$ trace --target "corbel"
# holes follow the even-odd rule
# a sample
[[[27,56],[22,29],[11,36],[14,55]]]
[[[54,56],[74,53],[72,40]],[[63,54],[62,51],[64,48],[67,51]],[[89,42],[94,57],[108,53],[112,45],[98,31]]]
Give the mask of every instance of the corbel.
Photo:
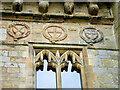
[[[67,14],[72,14],[74,10],[74,0],[66,0],[64,3],[64,12]]]
[[[47,1],[45,1],[39,0],[39,12],[43,13],[47,13],[48,11],[49,6],[49,2]]]
[[[22,11],[23,7],[23,0],[14,0],[13,3],[13,9],[14,11],[18,11],[18,12]]]
[[[88,8],[89,14],[93,15],[97,15],[99,10],[99,7],[97,2],[89,2],[88,4]]]

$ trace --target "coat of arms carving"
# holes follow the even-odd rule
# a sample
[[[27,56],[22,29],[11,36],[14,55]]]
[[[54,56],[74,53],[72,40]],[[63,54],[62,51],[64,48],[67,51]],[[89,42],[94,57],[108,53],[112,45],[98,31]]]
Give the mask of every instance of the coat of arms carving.
[[[103,33],[99,30],[95,29],[97,28],[91,27],[87,27],[85,28],[81,31],[80,32],[80,36],[84,41],[85,39],[85,42],[92,45],[93,44],[99,42],[103,40]]]
[[[14,41],[18,41],[16,40],[27,37],[30,33],[30,28],[27,24],[23,23],[14,23],[8,26],[8,28],[7,33],[14,38]]]
[[[43,36],[51,42],[54,43],[58,41],[64,40],[67,36],[67,32],[66,31],[63,27],[56,25],[51,25],[46,27],[45,27],[43,31]]]

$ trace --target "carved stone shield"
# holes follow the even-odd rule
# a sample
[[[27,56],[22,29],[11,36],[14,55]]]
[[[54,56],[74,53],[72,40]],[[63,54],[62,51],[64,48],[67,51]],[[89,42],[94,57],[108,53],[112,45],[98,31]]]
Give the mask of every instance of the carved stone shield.
[[[50,25],[52,26],[48,26],[44,28],[43,32],[43,36],[51,42],[54,42],[52,43],[63,40],[67,37],[67,33],[65,29],[63,27],[56,25]]]
[[[23,38],[27,37],[30,33],[30,27],[24,23],[14,23],[8,26],[8,28],[7,33],[14,38],[15,41],[21,38]]]
[[[90,44],[96,43],[102,40],[103,40],[103,33],[99,30],[95,29],[97,28],[91,27],[87,27],[85,28],[81,31],[80,32],[80,37],[84,40],[86,40],[84,41]]]
[[[98,33],[97,30],[91,29],[87,29],[83,31],[85,32],[84,33],[87,38],[94,40],[98,37]]]

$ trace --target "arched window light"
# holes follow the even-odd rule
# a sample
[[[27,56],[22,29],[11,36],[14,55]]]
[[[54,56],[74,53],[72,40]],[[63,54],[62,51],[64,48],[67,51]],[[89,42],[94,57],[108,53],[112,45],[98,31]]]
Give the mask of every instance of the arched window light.
[[[62,72],[61,73],[62,77],[61,75],[62,81],[62,88],[82,88],[81,78],[80,74],[81,76],[80,72],[76,72],[76,71],[71,72],[72,68],[72,65],[70,60],[68,66],[68,71],[65,71],[65,70]]]
[[[43,71],[39,69],[36,73],[36,76],[37,88],[56,88],[56,76],[55,72],[51,71],[53,70],[48,71],[47,68],[48,64],[47,60],[44,60]]]

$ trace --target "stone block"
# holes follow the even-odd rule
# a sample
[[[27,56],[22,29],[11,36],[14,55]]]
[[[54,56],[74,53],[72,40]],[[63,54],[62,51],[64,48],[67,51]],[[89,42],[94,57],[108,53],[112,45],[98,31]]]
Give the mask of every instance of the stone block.
[[[19,63],[19,67],[21,68],[25,68],[25,64],[21,63]]]
[[[15,62],[16,60],[16,58],[15,57],[11,57],[10,60],[11,62]]]
[[[104,73],[105,75],[107,71],[107,68],[103,68],[95,67],[94,69],[93,67],[93,72],[97,72],[95,73],[99,75],[102,74]]]
[[[26,59],[29,55],[28,51],[24,51],[22,52],[21,53],[21,57],[26,57]]]
[[[20,56],[19,55],[17,51],[9,51],[9,56],[16,57]]]
[[[116,60],[118,60],[118,55],[110,55],[111,59]]]
[[[9,67],[11,68],[7,68],[7,72],[10,73],[19,73],[20,72],[20,68],[19,67],[15,68],[17,67],[13,68],[15,67]]]
[[[110,56],[108,55],[99,55],[100,59],[110,59]]]
[[[8,51],[7,50],[4,50],[0,51],[0,56],[8,56]]]
[[[26,77],[24,77],[20,78],[21,83],[22,82],[25,82],[26,81]]]
[[[8,57],[0,56],[0,61],[3,62],[8,62],[9,64],[10,60],[10,57]]]
[[[7,34],[7,29],[3,28],[0,28],[0,34]]]
[[[18,63],[5,63],[5,65],[3,66],[10,68],[11,67],[12,69],[12,67],[16,68],[20,67],[18,65]]]
[[[95,61],[95,67],[102,68],[103,67],[102,62],[102,60],[98,58],[95,58],[94,63]]]
[[[94,59],[90,59],[89,57],[88,63],[89,61],[89,65],[95,66],[95,64]]]
[[[0,67],[3,67],[4,65],[4,63],[0,63]]]
[[[6,40],[7,36],[7,34],[1,34],[0,32],[0,41]]]
[[[23,82],[19,84],[19,88],[26,88],[26,84]]]
[[[94,58],[95,56],[96,55],[90,54],[88,54],[88,58]]]
[[[93,53],[91,54],[95,56],[98,55],[98,50],[88,50],[90,49],[87,50],[88,54],[89,54]]]
[[[11,60],[11,62],[21,63],[25,63],[26,61],[26,57],[12,57]]]
[[[118,61],[108,60],[110,59],[104,59],[103,63],[102,61],[104,67],[108,67],[109,69],[109,67],[118,68]],[[108,61],[105,61],[106,60]]]
[[[106,56],[107,55],[107,51],[105,50],[98,50],[98,55],[102,55]]]
[[[28,46],[15,46],[14,50],[15,49],[17,51],[28,51]]]
[[[19,76],[22,77],[24,76],[27,77],[27,70],[24,69],[26,68],[20,68],[20,71]]]

